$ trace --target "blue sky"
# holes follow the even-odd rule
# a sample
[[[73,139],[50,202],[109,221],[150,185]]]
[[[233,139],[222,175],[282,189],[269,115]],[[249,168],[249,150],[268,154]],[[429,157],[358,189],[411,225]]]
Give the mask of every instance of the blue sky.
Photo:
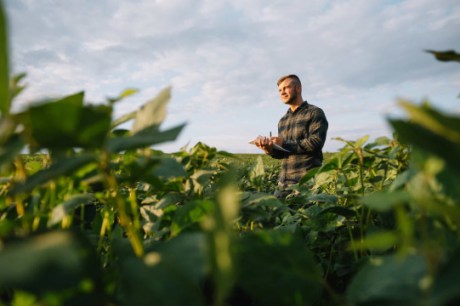
[[[28,88],[15,103],[14,108],[18,110],[46,97],[56,97],[84,90],[88,102],[99,103],[109,96],[115,96],[127,88],[138,88],[140,93],[119,103],[116,108],[116,116],[130,112],[154,96],[164,87],[172,85],[172,97],[164,126],[168,127],[187,122],[187,126],[178,139],[157,148],[170,152],[200,141],[219,149],[237,153],[260,153],[248,141],[259,135],[275,134],[278,120],[287,109],[278,99],[276,81],[282,75],[295,73],[302,79],[304,99],[324,109],[330,124],[325,151],[335,151],[343,145],[335,137],[354,140],[368,134],[372,138],[392,135],[385,118],[402,115],[396,103],[401,97],[418,103],[427,98],[436,106],[450,113],[460,114],[460,66],[455,63],[441,63],[422,50],[460,50],[460,0],[414,0],[396,1],[342,0],[338,1],[312,0],[275,1],[267,0],[135,0],[131,1],[111,0],[4,0],[10,23],[12,66],[13,72],[26,72]]]

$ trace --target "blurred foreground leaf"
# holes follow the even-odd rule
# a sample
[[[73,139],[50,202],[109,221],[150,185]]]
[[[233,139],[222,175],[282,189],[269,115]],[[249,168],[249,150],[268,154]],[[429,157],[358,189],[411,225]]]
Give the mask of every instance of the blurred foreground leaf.
[[[190,235],[183,235],[164,243],[147,247],[145,256],[142,258],[121,256],[120,294],[123,305],[164,305],[179,306],[186,305],[197,306],[204,305],[199,285],[200,280],[203,280],[205,271],[206,253],[205,237],[201,234],[194,234]]]
[[[55,231],[43,234],[23,240],[7,243],[0,252],[0,289],[17,289],[30,292],[40,296],[52,291],[58,292],[67,289],[75,289],[74,293],[81,299],[90,292],[77,292],[81,282],[85,281],[91,284],[89,291],[100,290],[100,280],[99,267],[95,255],[87,241],[80,236],[70,232]],[[97,304],[94,301],[86,304]]]
[[[415,255],[404,257],[393,256],[388,256],[372,258],[368,263],[361,268],[353,279],[347,291],[348,298],[352,305],[371,305],[380,306],[389,305],[414,306],[423,305],[423,293],[420,285],[427,272],[427,266],[424,258],[419,255]]]
[[[322,293],[321,279],[322,273],[312,254],[301,239],[291,233],[279,231],[263,231],[251,233],[243,237],[238,244],[237,255],[238,283],[249,297],[253,299],[255,305],[315,305]]]
[[[142,130],[135,134],[131,136],[125,137],[120,137],[114,138],[109,140],[107,146],[109,151],[115,153],[128,150],[132,150],[141,148],[145,148],[153,145],[165,142],[175,140],[184,127],[186,125],[179,125],[179,126],[163,131],[158,131],[155,126]]]
[[[426,52],[433,54],[436,58],[437,60],[446,62],[449,61],[455,61],[460,62],[460,54],[457,53],[453,50],[444,51],[440,51],[426,50]]]
[[[68,96],[56,101],[33,106],[29,109],[18,116],[26,128],[25,134],[29,141],[30,145],[41,148],[60,149],[64,149],[77,147],[82,148],[96,148],[101,147],[106,138],[110,128],[111,116],[112,108],[104,105],[83,105],[84,93],[78,93],[73,95]]]
[[[135,119],[132,130],[133,133],[136,133],[149,127],[158,126],[162,123],[166,116],[166,107],[170,99],[171,89],[168,87],[160,92],[157,97],[156,97],[142,106],[136,113]]]

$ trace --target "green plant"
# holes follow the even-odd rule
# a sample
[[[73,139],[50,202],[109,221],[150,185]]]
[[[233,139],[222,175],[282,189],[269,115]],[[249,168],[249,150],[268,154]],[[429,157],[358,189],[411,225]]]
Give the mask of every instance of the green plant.
[[[285,201],[273,197],[279,166],[265,156],[235,156],[200,143],[170,155],[151,148],[155,145],[175,139],[184,125],[165,130],[161,129],[170,95],[169,87],[138,110],[116,119],[112,118],[113,106],[137,91],[130,89],[98,106],[85,104],[83,92],[33,105],[18,114],[9,112],[14,99],[25,88],[21,83],[26,74],[10,77],[8,66],[7,30],[3,8],[0,1],[0,272],[0,305],[341,305],[455,305],[460,299],[458,291],[460,268],[457,259],[460,249],[458,224],[460,220],[459,183],[460,118],[444,114],[426,103],[419,105],[405,101],[400,102],[409,119],[389,119],[396,132],[395,139],[381,137],[372,142],[366,137],[353,141],[338,139],[346,145],[339,151],[328,155],[323,166],[309,172]],[[458,53],[429,51],[444,60],[458,60]],[[119,127],[128,121],[134,121],[130,131]]]

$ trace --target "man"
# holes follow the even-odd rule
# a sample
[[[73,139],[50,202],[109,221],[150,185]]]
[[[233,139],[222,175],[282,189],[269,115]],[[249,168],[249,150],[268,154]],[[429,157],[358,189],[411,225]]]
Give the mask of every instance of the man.
[[[284,199],[291,191],[289,187],[294,184],[297,184],[309,169],[321,166],[323,159],[322,149],[326,139],[328,124],[326,117],[322,109],[303,100],[302,95],[302,86],[299,78],[295,75],[287,75],[279,79],[277,83],[280,96],[283,103],[289,106],[287,113],[281,118],[278,124],[278,137],[261,137],[257,139],[255,144],[267,154],[276,159],[282,159],[280,175],[279,176],[279,190],[274,194],[279,198]]]

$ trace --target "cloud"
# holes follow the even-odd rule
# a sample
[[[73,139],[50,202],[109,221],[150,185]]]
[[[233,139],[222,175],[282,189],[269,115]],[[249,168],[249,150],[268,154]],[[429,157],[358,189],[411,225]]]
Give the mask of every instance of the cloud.
[[[106,96],[114,96],[127,87],[138,87],[142,92],[117,106],[116,115],[130,111],[154,96],[165,86],[173,85],[173,95],[169,110],[170,124],[189,122],[176,148],[191,140],[207,140],[223,147],[232,141],[231,149],[247,151],[246,140],[257,134],[276,129],[277,120],[286,110],[277,97],[276,80],[281,74],[296,73],[302,78],[305,99],[325,109],[331,124],[331,134],[353,136],[366,130],[373,134],[387,133],[384,116],[395,111],[395,98],[401,96],[417,99],[426,94],[443,101],[442,107],[453,110],[460,80],[457,65],[436,62],[424,49],[460,49],[460,3],[455,0],[430,1],[426,0],[384,1],[348,0],[275,1],[147,0],[125,1],[99,0],[72,0],[65,3],[55,0],[7,0],[5,4],[10,18],[12,37],[12,55],[14,72],[27,71],[29,87],[15,104],[21,107],[44,96],[62,95],[85,89],[88,101],[104,101]],[[352,120],[354,128],[349,128],[345,120]]]

